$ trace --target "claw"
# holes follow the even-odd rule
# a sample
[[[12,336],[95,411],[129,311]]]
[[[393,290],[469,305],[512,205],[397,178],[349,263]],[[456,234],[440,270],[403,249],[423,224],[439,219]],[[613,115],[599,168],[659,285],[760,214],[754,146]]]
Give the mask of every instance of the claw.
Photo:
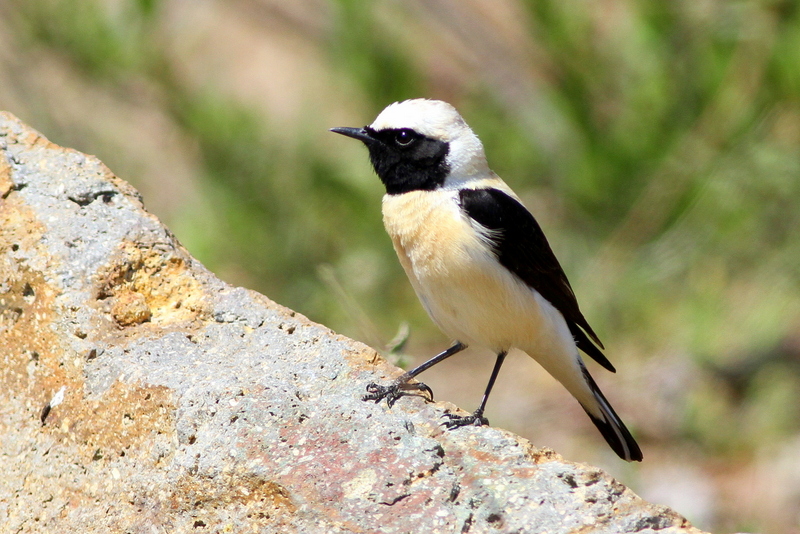
[[[433,392],[431,388],[425,384],[423,383],[418,383],[414,385],[417,387],[415,388],[421,391],[425,392],[429,395],[429,399],[432,403],[433,402],[434,398]]]
[[[376,403],[383,399],[388,393],[389,388],[385,386],[381,386],[375,383],[370,383],[366,386],[367,394],[362,396],[362,400],[365,401],[374,400]]]
[[[363,402],[373,400],[376,404],[385,398],[387,401],[387,405],[391,408],[396,401],[402,394],[395,385],[385,386],[379,385],[375,383],[371,383],[367,385],[367,393],[362,398]]]
[[[443,423],[443,424],[449,431],[460,427],[473,425],[474,426],[488,426],[489,422],[487,418],[483,417],[482,413],[477,411],[469,416],[462,416],[449,413],[442,415],[450,420]]]
[[[362,396],[362,401],[375,401],[376,404],[386,398],[387,404],[390,409],[400,397],[410,394],[409,391],[421,391],[427,393],[433,402],[433,393],[430,387],[423,383],[416,383],[396,382],[386,386],[381,385],[374,383],[369,383],[366,388],[367,394]]]

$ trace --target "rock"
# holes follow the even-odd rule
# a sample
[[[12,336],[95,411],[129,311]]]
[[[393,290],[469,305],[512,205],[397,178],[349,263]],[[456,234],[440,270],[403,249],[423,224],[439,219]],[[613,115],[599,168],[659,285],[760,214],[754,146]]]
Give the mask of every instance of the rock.
[[[282,532],[551,532],[699,532],[675,511],[647,503],[599,469],[568,462],[506,431],[488,427],[442,431],[441,415],[455,406],[406,396],[392,408],[359,400],[367,383],[386,381],[402,373],[368,347],[338,335],[254,292],[224,284],[192,257],[157,219],[146,211],[137,192],[95,158],[53,144],[9,114],[0,114],[0,346],[2,350],[0,428],[3,475],[0,479],[0,530],[7,532]]]

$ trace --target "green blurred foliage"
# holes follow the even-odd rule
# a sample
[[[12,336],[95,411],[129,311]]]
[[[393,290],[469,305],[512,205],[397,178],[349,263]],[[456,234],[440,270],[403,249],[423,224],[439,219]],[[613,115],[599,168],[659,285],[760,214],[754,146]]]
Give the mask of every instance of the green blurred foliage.
[[[34,42],[39,41],[63,52],[72,61],[98,79],[124,78],[148,68],[158,54],[157,43],[152,39],[153,35],[148,31],[152,24],[156,0],[144,0],[120,3],[117,10],[112,10],[98,2],[80,0],[73,2],[62,0],[44,0],[33,2],[20,2],[22,15],[18,20],[25,25],[29,37]]]
[[[586,2],[547,0],[522,1],[526,29],[537,49],[536,93],[514,100],[503,94],[505,79],[471,79],[456,86],[438,81],[429,63],[419,60],[432,38],[419,29],[402,34],[416,14],[395,2],[388,18],[385,3],[333,0],[328,30],[317,36],[328,63],[344,82],[330,90],[364,95],[356,126],[368,123],[389,102],[420,96],[443,96],[452,101],[483,140],[491,166],[537,211],[591,321],[603,339],[635,347],[640,354],[680,353],[704,376],[686,397],[679,433],[711,455],[747,456],[798,431],[800,341],[791,351],[777,349],[798,336],[800,321],[800,34],[800,7],[793,1],[673,1]],[[320,322],[378,346],[385,346],[405,319],[420,342],[443,342],[416,302],[383,232],[379,211],[381,192],[362,150],[332,154],[319,145],[319,133],[304,126],[288,137],[243,103],[210,88],[198,88],[183,79],[161,44],[158,21],[164,4],[158,0],[17,0],[9,11],[27,44],[53,50],[92,80],[125,91],[140,78],[157,88],[162,107],[196,146],[203,165],[201,182],[210,210],[200,218],[187,215],[173,226],[185,245],[214,272],[236,264],[250,286]],[[533,103],[548,111],[547,123],[531,129]],[[336,106],[336,93],[330,101],[310,106]]]

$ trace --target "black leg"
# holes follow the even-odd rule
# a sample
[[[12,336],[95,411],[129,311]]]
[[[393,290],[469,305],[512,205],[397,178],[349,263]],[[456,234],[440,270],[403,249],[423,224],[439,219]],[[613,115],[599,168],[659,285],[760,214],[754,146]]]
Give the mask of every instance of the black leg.
[[[373,383],[367,385],[367,394],[362,397],[362,400],[374,400],[376,403],[385,398],[389,407],[391,407],[397,399],[404,395],[409,391],[420,391],[427,392],[433,401],[433,392],[428,386],[422,383],[409,384],[408,381],[424,371],[453,355],[465,349],[467,346],[457,341],[453,346],[427,361],[402,375],[388,386],[384,386]]]
[[[479,407],[472,415],[466,416],[461,416],[448,413],[444,416],[450,419],[443,424],[450,430],[463,426],[471,425],[480,426],[489,424],[488,419],[482,416],[489,396],[491,392],[507,353],[505,350],[497,355],[496,361],[488,384]]]

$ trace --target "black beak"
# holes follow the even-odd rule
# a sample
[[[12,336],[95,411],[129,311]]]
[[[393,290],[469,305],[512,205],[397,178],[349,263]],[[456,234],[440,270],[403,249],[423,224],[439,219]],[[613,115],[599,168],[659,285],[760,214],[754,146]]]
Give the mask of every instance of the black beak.
[[[338,127],[334,128],[331,128],[330,131],[356,139],[357,139],[369,145],[378,142],[369,132],[366,128]]]

